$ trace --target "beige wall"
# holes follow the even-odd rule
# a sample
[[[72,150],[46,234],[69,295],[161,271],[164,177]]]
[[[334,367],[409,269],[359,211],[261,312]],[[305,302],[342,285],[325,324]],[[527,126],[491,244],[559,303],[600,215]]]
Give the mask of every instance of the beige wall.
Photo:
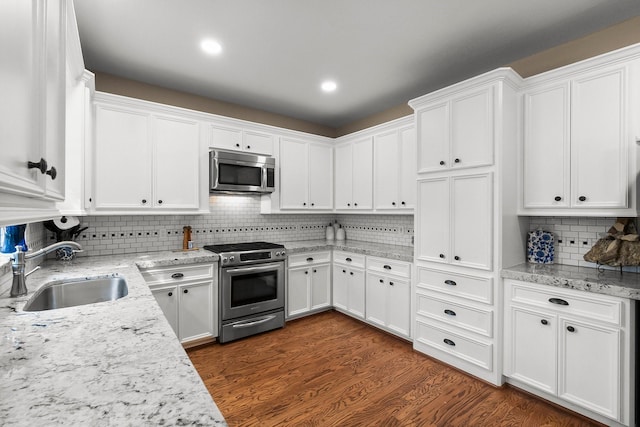
[[[341,136],[398,118],[412,114],[412,109],[405,103],[341,127],[336,129],[284,116],[164,88],[97,72],[96,77],[96,90],[108,92],[220,115],[331,137]],[[527,77],[633,44],[640,43],[640,17],[636,17],[616,25],[505,65],[511,67],[523,77]]]

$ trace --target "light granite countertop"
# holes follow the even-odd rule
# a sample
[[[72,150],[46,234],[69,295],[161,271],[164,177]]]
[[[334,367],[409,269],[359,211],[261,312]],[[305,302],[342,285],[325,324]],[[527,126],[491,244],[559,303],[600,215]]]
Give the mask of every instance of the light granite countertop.
[[[353,240],[336,241],[324,240],[306,240],[304,241],[291,241],[283,242],[287,250],[289,255],[297,253],[324,250],[339,250],[367,255],[399,260],[409,262],[413,262],[413,247],[394,245]]]
[[[205,251],[163,252],[122,256],[80,257],[70,263],[46,261],[42,268],[27,278],[28,295],[18,298],[0,297],[0,424],[8,426],[136,426],[179,425],[222,426],[226,423],[151,293],[136,265],[147,267],[217,261],[218,257]],[[64,278],[93,276],[114,273],[126,278],[130,294],[116,301],[37,312],[23,312],[22,308],[32,293],[48,281]]]
[[[544,264],[525,263],[501,270],[501,276],[505,278],[564,288],[584,291],[608,295],[631,299],[640,300],[640,274],[629,272],[620,273],[616,270],[608,270],[600,271],[594,268],[581,267],[557,264]]]

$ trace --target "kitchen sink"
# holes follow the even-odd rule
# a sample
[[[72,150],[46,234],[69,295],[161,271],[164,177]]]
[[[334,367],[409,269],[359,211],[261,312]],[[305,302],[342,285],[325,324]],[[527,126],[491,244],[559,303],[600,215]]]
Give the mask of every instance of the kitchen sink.
[[[116,274],[109,275],[69,279],[53,281],[45,284],[28,300],[23,310],[26,311],[39,311],[55,309],[89,304],[120,299],[128,294],[128,287],[125,278],[121,277]]]

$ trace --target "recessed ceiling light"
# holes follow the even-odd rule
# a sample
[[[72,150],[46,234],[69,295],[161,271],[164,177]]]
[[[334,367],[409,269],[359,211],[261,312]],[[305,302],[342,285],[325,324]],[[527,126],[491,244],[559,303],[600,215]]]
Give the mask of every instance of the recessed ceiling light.
[[[201,46],[202,50],[209,54],[214,55],[220,54],[222,51],[222,47],[219,42],[216,41],[211,39],[206,39],[201,42],[200,46]]]
[[[329,81],[324,81],[321,85],[321,89],[325,92],[334,92],[337,88],[337,83],[334,81],[333,81],[327,80]]]

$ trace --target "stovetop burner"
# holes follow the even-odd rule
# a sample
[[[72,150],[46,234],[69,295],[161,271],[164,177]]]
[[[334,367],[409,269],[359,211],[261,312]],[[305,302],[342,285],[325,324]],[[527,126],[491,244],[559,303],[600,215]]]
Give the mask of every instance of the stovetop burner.
[[[266,242],[246,242],[244,243],[221,244],[213,245],[207,245],[203,246],[204,249],[216,253],[236,252],[249,251],[259,250],[274,249],[279,249],[284,248],[284,245]]]

